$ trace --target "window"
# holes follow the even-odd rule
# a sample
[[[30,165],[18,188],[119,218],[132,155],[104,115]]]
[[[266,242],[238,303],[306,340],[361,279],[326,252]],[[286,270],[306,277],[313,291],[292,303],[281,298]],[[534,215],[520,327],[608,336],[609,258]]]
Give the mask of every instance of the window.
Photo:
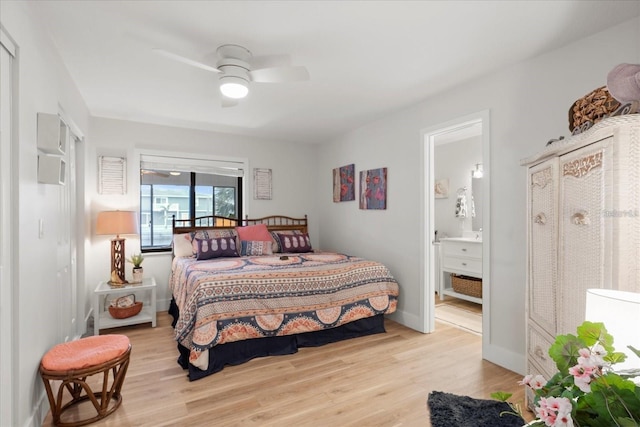
[[[217,215],[236,218],[242,217],[242,205],[241,201],[243,169],[239,167],[238,163],[205,161],[200,159],[189,159],[141,155],[140,170],[140,228],[141,248],[143,252],[160,251],[167,251],[171,249],[172,237],[172,218],[183,219],[212,215]]]

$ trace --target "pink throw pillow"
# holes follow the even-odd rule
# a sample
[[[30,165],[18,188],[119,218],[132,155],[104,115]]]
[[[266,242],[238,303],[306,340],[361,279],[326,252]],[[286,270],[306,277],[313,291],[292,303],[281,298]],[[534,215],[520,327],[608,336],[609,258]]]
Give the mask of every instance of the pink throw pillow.
[[[241,241],[266,241],[273,242],[272,237],[267,228],[266,224],[258,224],[256,225],[246,226],[240,227],[236,227],[236,230]]]

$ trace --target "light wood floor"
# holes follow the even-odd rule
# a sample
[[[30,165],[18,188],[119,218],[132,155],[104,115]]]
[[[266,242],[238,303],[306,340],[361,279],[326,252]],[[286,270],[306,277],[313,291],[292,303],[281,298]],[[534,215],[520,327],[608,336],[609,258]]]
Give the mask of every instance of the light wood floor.
[[[443,324],[432,334],[421,334],[392,321],[386,320],[387,333],[349,340],[320,347],[301,349],[297,354],[256,359],[239,366],[227,366],[223,371],[191,383],[176,361],[177,352],[168,313],[158,313],[158,326],[152,329],[149,324],[103,331],[103,333],[122,333],[128,335],[132,343],[131,361],[122,392],[123,404],[118,410],[93,426],[382,426],[430,426],[426,402],[428,394],[434,390],[488,399],[493,391],[514,392],[512,401],[523,403],[523,387],[516,385],[522,376],[481,359],[481,337]],[[43,425],[52,426],[50,412]]]
[[[435,309],[436,327],[441,324],[453,325],[457,327],[477,335],[482,335],[482,305],[447,295],[442,301],[437,293],[435,296]]]

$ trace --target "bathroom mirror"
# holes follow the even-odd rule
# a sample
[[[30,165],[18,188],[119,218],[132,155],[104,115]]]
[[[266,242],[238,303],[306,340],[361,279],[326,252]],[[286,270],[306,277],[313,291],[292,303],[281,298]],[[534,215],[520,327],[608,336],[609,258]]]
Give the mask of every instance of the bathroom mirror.
[[[483,212],[482,204],[483,206],[483,197],[482,193],[483,187],[482,182],[482,178],[478,178],[472,177],[472,195],[474,203],[475,209],[475,217],[472,218],[472,231],[480,231],[483,226],[482,212]]]

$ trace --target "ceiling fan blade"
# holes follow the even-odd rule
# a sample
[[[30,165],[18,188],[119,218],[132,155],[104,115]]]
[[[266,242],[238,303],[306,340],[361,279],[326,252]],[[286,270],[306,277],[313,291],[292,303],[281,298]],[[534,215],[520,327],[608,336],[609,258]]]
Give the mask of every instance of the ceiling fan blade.
[[[259,69],[277,67],[284,67],[292,65],[292,60],[291,55],[287,54],[273,54],[269,55],[252,56],[251,60],[251,69]]]
[[[141,175],[154,175],[159,176],[165,178],[170,176],[170,173],[163,172],[152,170],[145,169],[141,169]]]
[[[157,48],[153,48],[153,51],[174,60],[193,66],[209,71],[220,73],[220,71],[215,67],[194,60],[163,49]]]
[[[308,70],[303,66],[291,66],[287,67],[278,67],[266,68],[251,70],[249,73],[252,81],[267,83],[292,82],[309,80],[310,76]]]
[[[238,100],[225,97],[226,96],[221,96],[221,107],[223,108],[227,108],[236,106],[239,104]]]

